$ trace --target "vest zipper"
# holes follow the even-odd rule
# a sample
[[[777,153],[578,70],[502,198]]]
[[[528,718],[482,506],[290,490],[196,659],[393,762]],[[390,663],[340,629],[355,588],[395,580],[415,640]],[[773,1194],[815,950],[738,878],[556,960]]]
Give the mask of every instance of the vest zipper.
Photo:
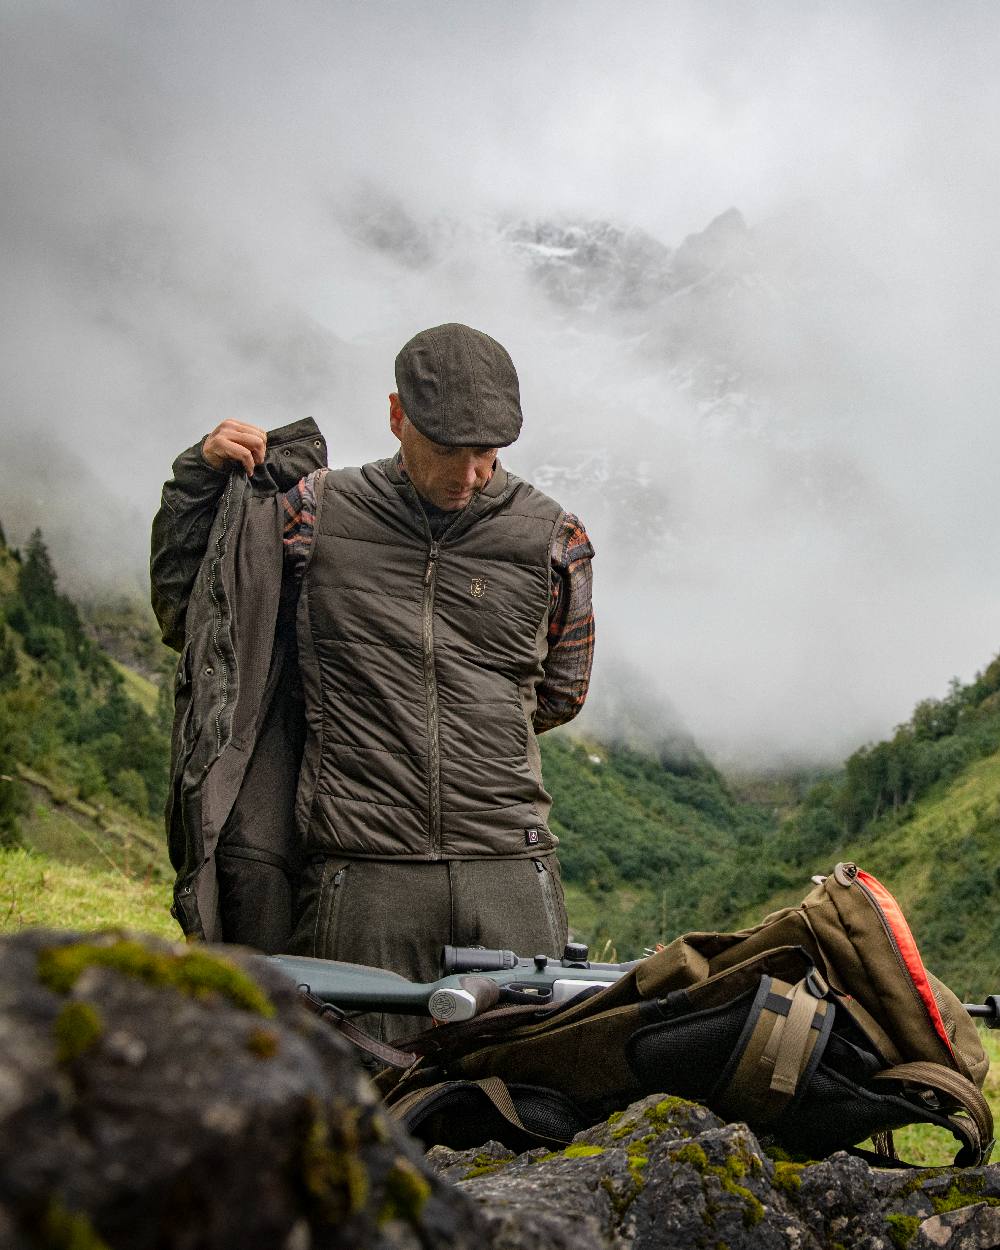
[[[434,660],[433,614],[439,551],[438,541],[431,540],[424,579],[422,633],[423,649],[423,661],[426,701],[428,744],[428,821],[431,854],[440,855],[441,840],[440,747],[438,693]]]

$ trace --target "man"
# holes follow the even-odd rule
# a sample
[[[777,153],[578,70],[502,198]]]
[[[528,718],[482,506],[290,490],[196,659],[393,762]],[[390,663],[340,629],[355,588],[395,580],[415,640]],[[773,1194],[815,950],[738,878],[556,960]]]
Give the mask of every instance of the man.
[[[167,642],[182,646],[168,831],[178,878],[174,910],[187,933],[390,968],[421,980],[435,977],[441,944],[509,946],[559,955],[566,937],[566,920],[535,735],[576,715],[587,693],[593,646],[589,539],[575,516],[501,467],[496,453],[516,439],[522,425],[517,375],[506,351],[489,335],[452,323],[419,333],[399,352],[388,420],[401,448],[395,457],[354,469],[300,471],[326,451],[310,420],[268,434],[253,425],[229,420],[177,460],[153,529],[152,596]]]

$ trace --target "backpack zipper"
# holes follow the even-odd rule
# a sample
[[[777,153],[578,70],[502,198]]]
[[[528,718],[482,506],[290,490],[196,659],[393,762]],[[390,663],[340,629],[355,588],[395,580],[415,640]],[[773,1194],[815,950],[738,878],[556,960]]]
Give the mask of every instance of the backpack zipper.
[[[869,876],[852,863],[840,863],[836,867],[834,876],[840,884],[857,887],[872,907],[882,926],[906,983],[921,1009],[929,1015],[936,1034],[945,1047],[950,1057],[955,1060],[954,1049],[944,1029],[944,1021],[939,1007],[928,982],[928,992],[934,1005],[933,1012],[930,1005],[914,981],[912,974],[899,946],[895,932],[881,904],[873,891],[862,878]],[[914,941],[914,951],[919,955]],[[942,1023],[939,1029],[937,1020]]]

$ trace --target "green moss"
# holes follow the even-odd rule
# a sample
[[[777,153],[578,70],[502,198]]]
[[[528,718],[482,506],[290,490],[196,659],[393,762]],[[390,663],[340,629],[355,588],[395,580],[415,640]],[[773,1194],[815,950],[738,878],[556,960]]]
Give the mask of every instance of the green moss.
[[[107,1243],[95,1232],[89,1218],[82,1213],[68,1211],[58,1199],[52,1199],[41,1219],[36,1242],[40,1250],[109,1250]]]
[[[628,1168],[637,1192],[641,1190],[645,1184],[644,1171],[648,1163],[648,1157],[644,1155],[629,1152],[628,1157]]]
[[[402,1219],[415,1226],[431,1191],[431,1185],[407,1159],[398,1157],[385,1179],[385,1196],[378,1215],[379,1224],[394,1219]]]
[[[801,1175],[804,1165],[790,1162],[779,1162],[775,1164],[773,1183],[775,1188],[791,1196],[797,1194],[801,1186]]]
[[[717,1170],[724,1173],[720,1176],[721,1187],[744,1204],[743,1217],[745,1226],[752,1227],[761,1221],[764,1215],[764,1206],[749,1189],[734,1182],[730,1177],[725,1174],[723,1169]]]
[[[84,942],[44,949],[38,955],[38,974],[41,981],[56,992],[68,993],[85,969],[94,966],[106,967],[153,985],[169,986],[195,997],[206,997],[212,993],[220,994],[241,1008],[269,1018],[275,1015],[274,1005],[252,978],[226,959],[195,949],[179,953],[151,951],[136,940],[122,939],[106,945]]]
[[[370,1129],[375,1140],[381,1144],[388,1144],[392,1139],[391,1131],[385,1117],[378,1113],[375,1113],[370,1120]]]
[[[675,1095],[660,1100],[654,1107],[647,1109],[644,1113],[646,1119],[652,1124],[654,1128],[661,1132],[675,1124],[678,1113],[686,1112],[698,1105]]]
[[[489,1165],[476,1165],[470,1168],[463,1176],[462,1180],[470,1180],[485,1175],[489,1175],[495,1173],[504,1165],[498,1162],[495,1162]]]
[[[478,1153],[473,1160],[473,1165],[463,1178],[467,1180],[475,1177],[494,1173],[512,1162],[512,1157],[498,1159],[485,1153]]]
[[[562,1157],[569,1159],[592,1157],[605,1153],[605,1148],[598,1145],[580,1144],[567,1147],[562,1153]]]
[[[690,1164],[700,1172],[705,1172],[709,1167],[708,1158],[703,1149],[694,1142],[689,1142],[672,1152],[670,1157],[674,1162]]]
[[[606,1121],[608,1125],[616,1125],[624,1116],[624,1111],[615,1111],[608,1117]]]
[[[299,1172],[303,1185],[324,1219],[330,1223],[336,1223],[363,1207],[368,1197],[369,1185],[367,1170],[358,1155],[357,1108],[345,1109],[340,1126],[341,1144],[331,1144],[331,1131],[321,1111],[314,1101],[312,1119],[305,1134],[301,1151]]]
[[[944,1195],[927,1194],[936,1215],[979,1203],[995,1207],[1000,1205],[1000,1199],[982,1196],[983,1178],[975,1178],[971,1181],[967,1178],[956,1178]]]
[[[763,1218],[765,1208],[746,1186],[736,1183],[751,1170],[759,1170],[761,1161],[755,1160],[758,1168],[752,1169],[749,1152],[741,1151],[728,1157],[723,1166],[710,1165],[704,1150],[695,1142],[687,1142],[669,1156],[674,1162],[689,1164],[704,1176],[715,1176],[723,1190],[740,1200],[744,1206],[744,1223],[751,1228]],[[714,1212],[710,1203],[706,1203],[706,1215],[713,1215],[712,1219],[705,1222],[714,1223]]]
[[[619,1140],[630,1135],[636,1129],[636,1122],[631,1120],[620,1124],[611,1129],[610,1136],[612,1140]]]
[[[54,1028],[56,1041],[56,1058],[58,1063],[67,1063],[79,1057],[97,1043],[104,1031],[104,1023],[98,1011],[91,1005],[81,1002],[73,1002],[65,1005],[56,1020]]]
[[[890,1239],[897,1250],[905,1250],[916,1235],[922,1221],[919,1217],[899,1214],[892,1214],[886,1217],[887,1230]]]
[[[268,1060],[274,1058],[279,1050],[279,1039],[277,1034],[270,1030],[261,1028],[252,1030],[247,1036],[246,1041],[247,1050],[255,1057],[262,1060]]]

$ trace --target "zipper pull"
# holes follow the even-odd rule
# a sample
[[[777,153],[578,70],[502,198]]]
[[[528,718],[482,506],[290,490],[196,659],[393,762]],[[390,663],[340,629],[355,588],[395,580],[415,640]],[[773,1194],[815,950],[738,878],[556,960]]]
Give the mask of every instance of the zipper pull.
[[[437,542],[433,541],[429,550],[427,567],[425,573],[425,585],[429,583],[431,578],[433,567],[438,557],[439,551],[439,547]]]
[[[859,871],[856,865],[851,861],[837,863],[834,872],[834,876],[837,882],[842,886],[850,886],[855,880]]]

